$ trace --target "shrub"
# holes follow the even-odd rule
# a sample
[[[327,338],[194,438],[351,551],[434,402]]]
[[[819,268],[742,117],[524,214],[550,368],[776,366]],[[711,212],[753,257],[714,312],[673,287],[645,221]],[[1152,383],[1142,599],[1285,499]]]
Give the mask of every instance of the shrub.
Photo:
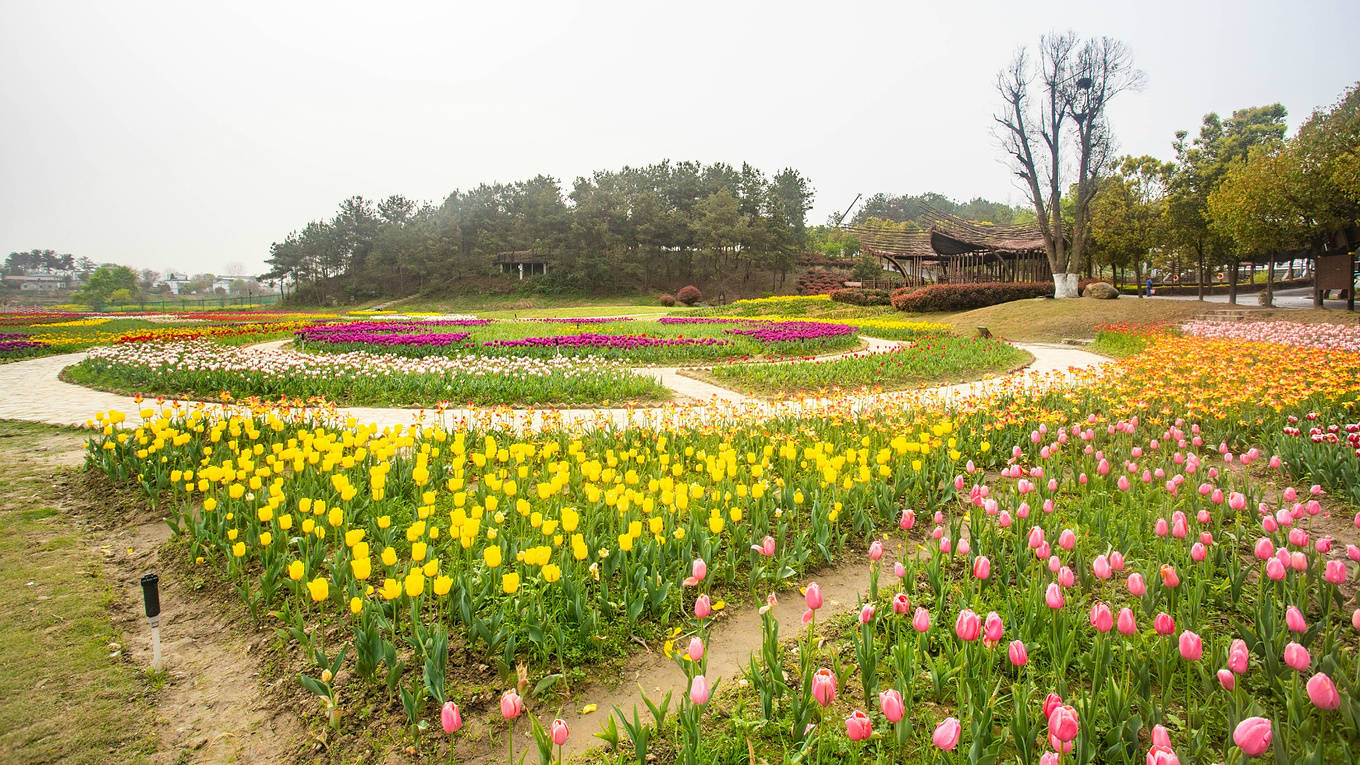
[[[832,291],[843,288],[844,276],[819,269],[810,269],[799,276],[797,282],[798,294],[804,295],[828,294]]]
[[[681,288],[676,294],[676,299],[687,306],[691,306],[702,300],[703,296],[699,289],[692,285],[688,285]]]
[[[968,310],[1023,299],[1052,296],[1054,287],[1051,283],[969,283],[965,284],[939,284],[927,286],[899,295],[903,290],[895,291],[890,301],[897,310],[914,312],[951,311]]]
[[[663,306],[670,307],[675,305],[677,301],[675,296],[668,294],[664,294],[659,297],[659,303]]]
[[[889,291],[880,289],[863,289],[848,288],[834,290],[829,293],[831,300],[838,302],[859,306],[886,306],[891,304]]]

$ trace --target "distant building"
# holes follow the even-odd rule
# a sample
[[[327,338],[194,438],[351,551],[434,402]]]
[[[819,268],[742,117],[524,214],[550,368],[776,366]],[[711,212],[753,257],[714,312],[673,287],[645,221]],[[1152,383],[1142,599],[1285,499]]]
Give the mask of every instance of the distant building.
[[[71,288],[77,280],[73,271],[47,268],[27,269],[24,275],[9,275],[4,277],[4,286],[22,291],[53,292]]]
[[[178,295],[191,281],[187,274],[178,273],[171,271],[167,271],[163,279],[154,286],[168,286],[173,294]]]

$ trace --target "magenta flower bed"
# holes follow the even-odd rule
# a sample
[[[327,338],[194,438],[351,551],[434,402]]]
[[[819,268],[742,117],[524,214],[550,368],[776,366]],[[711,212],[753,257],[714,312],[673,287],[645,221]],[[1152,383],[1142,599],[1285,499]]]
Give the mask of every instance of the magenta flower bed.
[[[788,321],[786,322],[769,322],[756,327],[724,330],[728,333],[747,336],[765,343],[792,342],[838,337],[857,333],[857,327],[846,325],[807,321]]]
[[[46,347],[44,343],[35,342],[23,340],[0,340],[0,353],[12,351]]]
[[[0,341],[28,340],[29,335],[25,333],[0,333]]]
[[[296,333],[300,340],[331,344],[346,344],[353,343],[383,346],[414,346],[441,347],[460,343],[469,337],[471,333],[445,333],[421,331],[433,326],[481,326],[491,323],[486,319],[462,320],[400,321],[370,321],[318,326],[306,328]]]
[[[713,324],[736,323],[747,323],[757,321],[757,319],[729,318],[684,317],[663,317],[658,320],[658,323],[665,324]]]
[[[582,318],[544,318],[532,319],[535,321],[549,323],[574,324],[603,324],[621,321],[630,321],[629,317],[586,317]]]
[[[511,348],[520,347],[552,347],[620,349],[697,346],[717,346],[730,345],[730,341],[716,338],[664,338],[628,335],[605,335],[589,333],[544,337],[533,337],[516,340],[499,340],[483,343],[487,347]]]

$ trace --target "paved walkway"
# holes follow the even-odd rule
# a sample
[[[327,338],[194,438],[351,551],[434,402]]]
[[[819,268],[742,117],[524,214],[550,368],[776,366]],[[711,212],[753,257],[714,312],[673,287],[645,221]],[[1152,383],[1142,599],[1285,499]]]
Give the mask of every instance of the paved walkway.
[[[399,408],[344,407],[334,410],[337,418],[382,426],[425,424],[453,428],[502,429],[517,432],[531,432],[559,427],[588,428],[644,426],[661,429],[736,420],[760,420],[781,417],[808,417],[828,414],[855,415],[876,409],[955,401],[1014,386],[1017,380],[1035,372],[1047,375],[1097,367],[1109,361],[1105,358],[1067,345],[1014,344],[1035,357],[1026,369],[1004,377],[953,385],[894,392],[769,402],[680,375],[678,368],[646,368],[633,371],[654,376],[665,386],[698,402],[657,407],[598,409],[519,409],[503,407],[416,410]],[[86,358],[84,352],[44,357],[0,365],[0,418],[64,425],[84,426],[96,412],[116,410],[125,412],[130,423],[137,423],[139,406],[128,396],[98,391],[60,380],[61,370]],[[838,356],[880,352],[896,346],[897,342],[867,338],[868,348]]]

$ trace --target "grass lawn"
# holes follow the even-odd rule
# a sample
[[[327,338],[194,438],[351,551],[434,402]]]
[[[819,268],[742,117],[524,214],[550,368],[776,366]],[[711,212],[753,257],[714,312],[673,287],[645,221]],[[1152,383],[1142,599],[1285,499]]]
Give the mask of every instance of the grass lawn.
[[[142,761],[154,748],[148,680],[111,653],[121,638],[111,627],[107,609],[114,596],[97,554],[88,547],[83,534],[59,509],[64,497],[53,479],[71,471],[69,455],[83,440],[72,430],[0,420],[0,582],[0,608],[5,615],[0,626],[0,761],[33,763],[66,762],[81,763]]]

